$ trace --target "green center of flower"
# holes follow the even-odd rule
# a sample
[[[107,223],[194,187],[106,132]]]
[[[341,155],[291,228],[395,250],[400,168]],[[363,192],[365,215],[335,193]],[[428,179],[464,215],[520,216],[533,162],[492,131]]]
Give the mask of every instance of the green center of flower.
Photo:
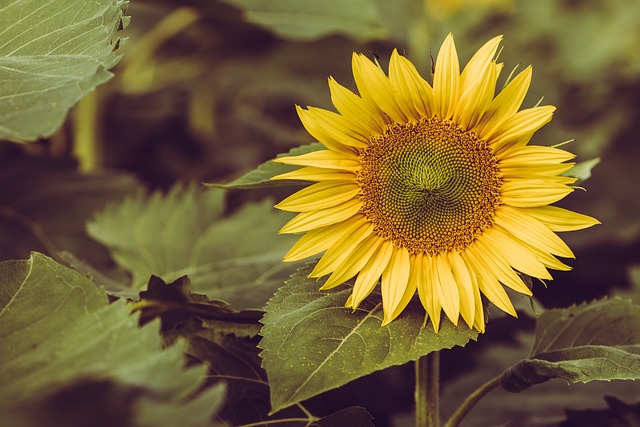
[[[357,181],[361,188],[362,210],[375,227],[377,234],[414,254],[423,253],[434,255],[452,250],[462,250],[472,243],[486,228],[492,225],[495,212],[500,202],[501,181],[496,159],[486,142],[478,139],[475,133],[466,131],[452,122],[431,118],[416,122],[389,125],[382,136],[372,137],[370,146],[361,155],[362,166],[357,175]]]

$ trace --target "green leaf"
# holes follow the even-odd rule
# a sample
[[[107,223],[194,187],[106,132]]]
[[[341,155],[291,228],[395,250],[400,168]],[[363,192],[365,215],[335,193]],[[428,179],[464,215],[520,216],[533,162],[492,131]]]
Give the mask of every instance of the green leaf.
[[[585,161],[577,163],[570,169],[563,174],[563,175],[577,178],[580,181],[584,181],[590,178],[592,169],[598,164],[600,163],[601,159],[598,157]]]
[[[423,327],[424,311],[417,303],[410,305],[401,316],[385,327],[381,327],[382,317],[382,307],[380,293],[373,293],[356,311],[343,307],[352,289],[348,287],[327,292],[317,291],[321,284],[307,277],[312,268],[306,267],[295,274],[268,303],[261,333],[263,337],[260,346],[271,389],[272,413],[381,369],[415,360],[431,352],[459,345],[463,347],[469,340],[477,338],[477,332],[470,330],[465,326],[456,327],[445,319],[439,333],[435,333],[431,326]]]
[[[375,2],[370,0],[327,0],[320,2],[312,0],[283,0],[279,1],[259,0],[223,0],[224,2],[242,9],[247,21],[270,30],[281,37],[294,41],[306,41],[315,40],[324,36],[335,34],[343,34],[361,42],[384,38],[388,37],[388,31],[382,26],[379,13]]]
[[[598,380],[625,380],[640,379],[640,306],[619,298],[601,300],[565,309],[548,311],[538,318],[536,330],[536,338],[530,358],[521,361],[503,373],[500,384],[508,391],[519,392],[533,385],[555,378],[560,378],[571,383]]]
[[[0,139],[27,141],[52,135],[62,123],[68,110],[86,94],[98,85],[107,81],[112,75],[108,70],[118,62],[119,56],[113,51],[117,43],[114,37],[117,30],[123,26],[123,14],[128,2],[120,0],[67,0],[43,2],[39,0],[10,0],[3,2],[0,15],[0,113]]]
[[[208,298],[228,302],[236,309],[261,309],[272,294],[289,276],[295,267],[281,262],[282,257],[295,241],[295,236],[284,236],[276,234],[289,216],[275,212],[270,201],[245,206],[230,217],[222,217],[224,191],[217,189],[207,190],[193,186],[187,187],[176,186],[166,195],[157,192],[149,196],[140,193],[117,204],[110,205],[86,225],[89,234],[108,248],[117,263],[132,274],[131,290],[141,290],[153,274],[168,282],[188,274],[194,292],[206,294]]]
[[[274,162],[270,160],[259,166],[255,169],[232,181],[227,183],[208,183],[207,186],[229,189],[252,189],[296,185],[300,185],[302,181],[292,180],[270,180],[274,176],[295,170],[300,166],[287,165]],[[301,146],[292,149],[287,153],[278,155],[277,157],[302,155],[311,152],[326,149],[323,144],[318,142]]]
[[[0,262],[0,338],[2,345],[0,356],[0,406],[2,410],[30,399],[36,399],[80,381],[113,381],[124,387],[134,387],[150,395],[159,402],[177,405],[197,390],[202,381],[206,368],[201,366],[184,370],[184,343],[180,342],[166,349],[162,349],[162,341],[157,331],[158,326],[155,322],[141,328],[137,327],[137,319],[129,314],[129,309],[122,300],[109,305],[105,293],[83,276],[41,254],[33,253],[29,260]],[[207,393],[209,404],[206,414],[211,417],[215,397]]]
[[[211,422],[211,414],[218,412],[224,402],[225,393],[226,387],[222,384],[217,384],[202,393],[194,399],[185,403],[173,403],[169,404],[165,403],[158,404],[156,400],[149,398],[143,398],[139,400],[134,408],[135,415],[137,419],[137,425],[140,427],[173,427],[177,426],[210,427],[221,426],[221,424]]]
[[[32,250],[42,252],[57,258],[62,250],[71,252],[101,269],[112,263],[105,248],[89,237],[85,231],[84,224],[96,211],[103,208],[107,202],[121,199],[127,194],[133,193],[139,187],[137,181],[131,176],[109,172],[86,174],[78,174],[76,165],[64,162],[32,158],[2,157],[0,161],[0,232],[0,260],[27,258]]]

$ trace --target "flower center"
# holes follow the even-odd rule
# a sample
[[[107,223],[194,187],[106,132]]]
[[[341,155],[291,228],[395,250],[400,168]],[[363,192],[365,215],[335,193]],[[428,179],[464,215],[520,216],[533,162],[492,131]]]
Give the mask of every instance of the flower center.
[[[466,131],[454,123],[434,117],[416,122],[389,125],[381,136],[371,137],[370,146],[360,154],[362,166],[357,175],[357,181],[361,189],[362,211],[374,225],[377,234],[414,254],[423,253],[434,255],[453,250],[462,250],[472,243],[484,230],[492,225],[495,212],[500,202],[501,181],[496,159],[487,143],[479,139],[474,132]]]

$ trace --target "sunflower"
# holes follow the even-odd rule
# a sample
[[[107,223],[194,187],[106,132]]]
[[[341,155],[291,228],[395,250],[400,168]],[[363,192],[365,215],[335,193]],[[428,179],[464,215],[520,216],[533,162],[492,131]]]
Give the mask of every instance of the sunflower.
[[[560,175],[572,167],[574,155],[559,148],[528,144],[533,134],[551,120],[555,106],[540,106],[519,110],[531,81],[532,67],[525,68],[496,95],[496,84],[503,65],[495,60],[501,35],[481,46],[461,72],[452,34],[444,40],[436,59],[432,86],[421,77],[411,62],[394,50],[390,59],[388,77],[377,64],[358,53],[352,56],[353,72],[359,95],[329,78],[330,96],[338,113],[312,107],[296,109],[306,130],[327,148],[297,156],[279,157],[274,161],[302,168],[272,178],[315,182],[275,205],[278,209],[299,213],[281,229],[281,233],[304,233],[283,259],[292,262],[324,252],[309,277],[329,276],[320,289],[331,289],[356,276],[347,305],[355,310],[380,282],[385,325],[398,317],[416,293],[437,332],[442,312],[457,326],[460,316],[469,327],[484,331],[485,320],[481,294],[506,313],[517,315],[504,286],[526,295],[533,295],[521,275],[547,280],[552,279],[548,269],[567,270],[571,269],[556,257],[573,258],[573,252],[555,233],[582,229],[599,223],[593,218],[551,205],[571,193],[575,178]]]

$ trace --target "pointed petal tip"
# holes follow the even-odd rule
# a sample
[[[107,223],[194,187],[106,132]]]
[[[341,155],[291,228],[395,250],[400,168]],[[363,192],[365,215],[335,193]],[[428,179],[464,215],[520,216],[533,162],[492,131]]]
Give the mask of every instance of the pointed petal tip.
[[[439,321],[433,321],[433,318],[432,320],[432,324],[434,331],[436,334],[439,333],[440,323]]]

